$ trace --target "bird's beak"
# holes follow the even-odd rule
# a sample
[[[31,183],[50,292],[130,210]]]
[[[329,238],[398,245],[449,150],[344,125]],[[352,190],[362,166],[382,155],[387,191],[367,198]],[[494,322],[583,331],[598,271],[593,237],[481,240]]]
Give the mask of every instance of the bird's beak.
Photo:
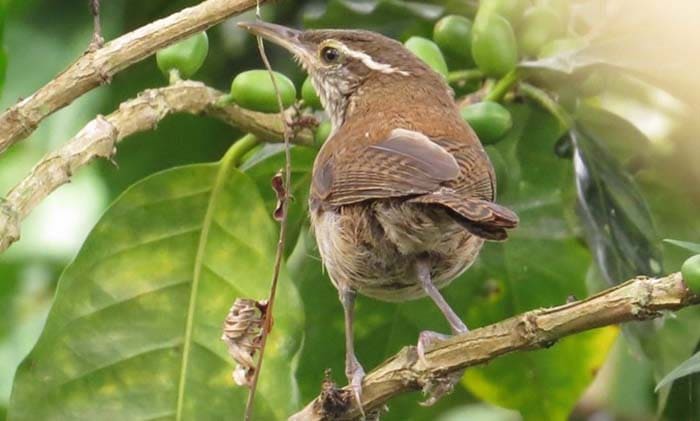
[[[301,40],[301,31],[279,25],[263,22],[239,22],[238,25],[252,34],[260,36],[283,47],[298,57],[305,62],[309,62],[313,56],[311,51],[304,44]]]

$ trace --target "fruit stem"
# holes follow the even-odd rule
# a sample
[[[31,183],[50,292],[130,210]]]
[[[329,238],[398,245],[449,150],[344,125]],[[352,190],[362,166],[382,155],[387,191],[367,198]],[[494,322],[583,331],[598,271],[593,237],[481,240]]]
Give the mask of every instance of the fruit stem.
[[[533,85],[524,82],[519,85],[520,92],[525,96],[546,110],[556,118],[560,126],[561,134],[566,132],[574,125],[574,120],[564,108],[560,105],[545,91]]]
[[[464,70],[461,70],[449,72],[447,79],[449,84],[460,83],[465,83],[476,80],[481,80],[484,76],[483,72],[477,69],[468,69]]]
[[[485,97],[484,100],[496,102],[500,101],[515,84],[518,80],[517,69],[514,69],[501,78],[493,87]]]
[[[180,74],[178,69],[174,68],[171,68],[169,72],[169,84],[172,85],[178,82],[182,81]]]
[[[229,162],[231,166],[237,167],[240,165],[242,157],[260,143],[259,139],[252,134],[248,133],[240,138],[232,144],[222,159],[222,161]]]

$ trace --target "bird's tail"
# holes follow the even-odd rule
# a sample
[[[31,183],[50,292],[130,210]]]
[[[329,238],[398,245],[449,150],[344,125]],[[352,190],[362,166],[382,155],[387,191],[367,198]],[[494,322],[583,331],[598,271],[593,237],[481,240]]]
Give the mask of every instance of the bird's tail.
[[[518,216],[511,210],[492,202],[476,198],[464,198],[448,192],[437,192],[430,194],[416,197],[410,200],[411,202],[441,205],[448,210],[451,216],[461,225],[472,234],[490,241],[503,241],[507,239],[507,229],[515,228],[519,221]]]

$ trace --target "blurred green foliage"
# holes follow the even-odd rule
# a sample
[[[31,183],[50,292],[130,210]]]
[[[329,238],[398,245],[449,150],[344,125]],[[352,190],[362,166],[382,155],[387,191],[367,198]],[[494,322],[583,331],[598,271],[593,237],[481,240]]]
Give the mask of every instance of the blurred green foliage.
[[[9,401],[15,369],[25,359],[15,379],[10,419],[89,419],[104,415],[125,419],[181,416],[185,419],[239,418],[245,393],[230,381],[231,362],[219,337],[221,323],[235,296],[265,297],[277,231],[270,214],[277,203],[269,179],[284,163],[281,145],[264,145],[247,155],[238,169],[222,157],[241,133],[213,119],[179,114],[163,121],[155,130],[135,135],[120,145],[115,165],[103,161],[87,169],[49,198],[23,225],[23,238],[0,258],[0,420]],[[560,122],[526,96],[505,97],[514,126],[488,150],[498,174],[499,201],[519,212],[522,224],[507,244],[488,244],[475,266],[444,292],[469,326],[480,326],[535,307],[557,305],[637,274],[678,270],[688,253],[672,245],[661,247],[661,237],[697,242],[700,237],[700,181],[697,110],[699,86],[693,72],[700,56],[700,10],[689,0],[672,9],[647,0],[633,7],[616,0],[563,1],[489,0],[491,11],[519,10],[504,17],[517,35],[528,31],[521,16],[532,3],[554,10],[562,20],[554,34],[534,34],[530,38],[576,37],[595,30],[599,37],[542,59],[527,61],[538,45],[520,51],[520,76],[542,89],[577,121],[575,131],[560,138]],[[418,393],[392,400],[386,420],[592,419],[597,412],[615,419],[691,419],[698,417],[697,373],[653,392],[657,381],[696,352],[700,338],[700,310],[691,308],[654,322],[628,325],[609,354],[617,330],[611,328],[575,335],[548,349],[510,356],[467,372],[460,388],[431,409],[417,406]],[[306,198],[315,148],[292,149],[293,185],[286,267],[257,406],[258,419],[281,419],[318,393],[324,369],[330,367],[337,382],[343,382],[343,318],[337,295],[322,269],[307,223]],[[36,90],[78,57],[91,39],[92,22],[86,4],[54,0],[8,0],[0,4],[5,54],[0,54],[0,76],[9,58],[1,106],[7,107]],[[282,1],[262,7],[265,19],[293,26],[362,28],[379,31],[403,41],[412,36],[431,37],[435,23],[448,13],[474,19],[477,1]],[[143,90],[165,84],[153,57],[116,75],[110,84],[99,88],[47,119],[31,137],[0,157],[0,186],[5,194],[46,153],[66,141],[97,113],[107,114]],[[441,315],[427,299],[394,305],[358,298],[356,342],[358,356],[367,370],[416,339],[420,330],[447,330]],[[195,78],[224,91],[239,72],[262,67],[252,38],[234,25],[237,21],[255,18],[250,11],[209,30],[210,53]],[[108,40],[199,1],[191,0],[103,0],[103,27]],[[470,68],[472,60],[447,57],[455,90],[460,96],[495,82]],[[300,88],[305,75],[281,48],[268,50],[274,69],[284,73]],[[516,409],[512,413],[480,402]],[[652,23],[639,30],[639,20]]]

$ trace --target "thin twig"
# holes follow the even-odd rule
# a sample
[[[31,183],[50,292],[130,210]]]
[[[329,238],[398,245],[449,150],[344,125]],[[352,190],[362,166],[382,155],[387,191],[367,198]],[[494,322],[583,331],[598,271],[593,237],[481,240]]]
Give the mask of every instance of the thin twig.
[[[183,10],[139,28],[107,43],[101,48],[86,53],[52,80],[30,96],[0,114],[0,153],[33,132],[37,125],[46,117],[92,89],[111,80],[113,75],[135,63],[144,59],[159,50],[179,40],[206,29],[230,17],[255,6],[256,0],[205,0],[195,6]]]
[[[517,69],[511,71],[498,80],[485,97],[484,100],[487,101],[492,101],[496,102],[502,100],[503,98],[517,82],[519,77]]]
[[[244,419],[248,421],[252,420],[256,390],[264,358],[264,354],[268,337],[272,327],[273,312],[277,287],[284,254],[288,219],[288,207],[291,173],[290,141],[294,135],[287,123],[285,112],[280,92],[270,64],[265,52],[262,36],[257,36],[257,43],[260,55],[268,72],[274,88],[279,109],[280,118],[284,123],[285,166],[281,192],[277,191],[279,204],[277,209],[281,209],[280,225],[278,242],[275,256],[273,273],[265,316],[256,369],[254,375],[247,400]],[[259,2],[256,11],[257,18],[260,20]]]
[[[169,86],[145,91],[135,98],[121,104],[117,110],[105,117],[99,116],[90,122],[74,137],[57,150],[46,155],[32,170],[29,175],[9,192],[5,200],[0,200],[0,253],[19,239],[20,224],[39,203],[57,188],[69,181],[74,172],[98,157],[109,158],[115,153],[115,145],[123,139],[135,133],[150,130],[156,127],[158,122],[173,113],[207,114],[255,135],[264,142],[281,142],[284,138],[284,123],[277,114],[260,113],[244,109],[234,104],[221,104],[225,94],[200,82],[183,81]],[[295,134],[293,143],[303,145],[313,145],[313,133],[308,129]]]
[[[88,51],[94,51],[100,48],[104,45],[104,39],[102,35],[102,31],[100,15],[100,0],[90,0],[90,10],[93,17],[93,38],[90,44]]]
[[[661,316],[663,311],[675,311],[700,302],[700,297],[687,288],[679,272],[660,278],[639,277],[614,287],[581,301],[575,301],[557,307],[533,310],[500,322],[441,341],[425,354],[425,359],[418,358],[415,347],[406,347],[369,373],[363,381],[362,406],[366,411],[379,408],[394,397],[404,393],[421,390],[426,386],[450,373],[454,373],[469,367],[484,364],[500,356],[514,352],[531,350],[552,346],[560,339],[576,333],[628,321],[653,319]],[[301,411],[289,418],[296,421],[312,421],[329,419],[323,408],[328,406],[323,400],[327,393],[316,398]],[[343,409],[333,405],[333,419],[357,419],[361,413],[354,399],[347,399]],[[345,387],[342,391],[349,394],[349,388]]]

